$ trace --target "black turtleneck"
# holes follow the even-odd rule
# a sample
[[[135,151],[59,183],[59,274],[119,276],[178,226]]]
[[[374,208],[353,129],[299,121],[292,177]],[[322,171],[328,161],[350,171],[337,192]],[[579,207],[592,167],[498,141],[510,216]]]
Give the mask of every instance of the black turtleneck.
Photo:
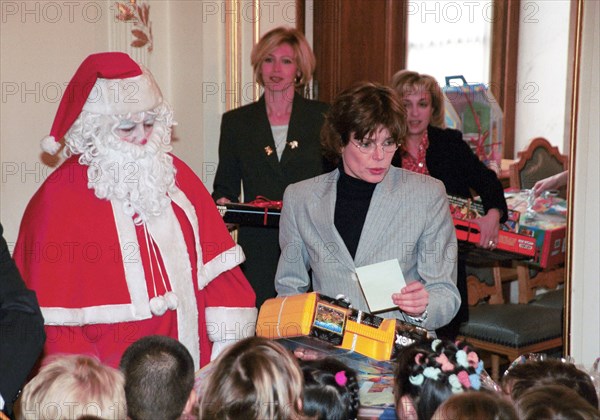
[[[342,164],[339,168],[340,175],[337,184],[337,188],[336,201],[334,215],[334,225],[342,238],[349,252],[354,260],[363,227],[374,190],[377,185],[376,183],[370,183],[350,176],[345,173]]]

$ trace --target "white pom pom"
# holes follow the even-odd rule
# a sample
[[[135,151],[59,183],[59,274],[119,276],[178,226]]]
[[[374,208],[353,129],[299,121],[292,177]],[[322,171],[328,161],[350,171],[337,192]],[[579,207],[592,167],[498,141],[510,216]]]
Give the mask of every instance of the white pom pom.
[[[167,305],[168,309],[173,310],[177,309],[178,307],[178,300],[177,296],[174,292],[170,291],[164,295]]]
[[[150,300],[150,307],[151,311],[154,315],[161,316],[166,312],[167,308],[167,303],[164,297],[162,296],[156,296]]]
[[[56,154],[60,148],[60,145],[53,136],[47,136],[42,139],[41,143],[41,147],[43,151],[52,155]]]

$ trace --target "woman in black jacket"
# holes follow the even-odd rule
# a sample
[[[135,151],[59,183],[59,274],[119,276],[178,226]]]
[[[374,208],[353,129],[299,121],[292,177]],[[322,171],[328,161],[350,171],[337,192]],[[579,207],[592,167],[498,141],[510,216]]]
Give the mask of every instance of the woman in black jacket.
[[[285,188],[290,184],[319,175],[328,169],[321,152],[320,132],[328,106],[324,103],[305,99],[297,91],[301,89],[311,80],[315,65],[315,58],[304,36],[295,29],[279,27],[266,33],[255,46],[250,56],[256,81],[264,88],[264,93],[258,101],[225,113],[222,118],[219,151],[219,162],[215,179],[213,197],[218,204],[241,201],[240,192],[243,183],[243,202],[250,202],[261,196],[277,201],[282,200]],[[247,257],[241,268],[256,292],[257,308],[267,299],[275,296],[274,279],[279,257],[278,228],[242,226],[239,231],[238,241]]]
[[[442,181],[445,185],[447,194],[464,198],[473,198],[471,191],[475,191],[481,198],[486,214],[472,221],[479,226],[481,233],[479,247],[493,249],[497,246],[500,224],[507,219],[507,205],[504,197],[502,185],[495,172],[485,166],[473,152],[463,139],[460,131],[444,128],[444,98],[440,86],[433,77],[406,70],[402,70],[393,76],[392,85],[401,95],[407,112],[408,132],[403,145],[396,154],[392,164],[417,172],[429,175]],[[451,323],[437,331],[438,335],[452,339],[456,337],[461,323],[468,320],[468,313],[465,262],[459,254],[457,284],[462,301],[459,311]]]

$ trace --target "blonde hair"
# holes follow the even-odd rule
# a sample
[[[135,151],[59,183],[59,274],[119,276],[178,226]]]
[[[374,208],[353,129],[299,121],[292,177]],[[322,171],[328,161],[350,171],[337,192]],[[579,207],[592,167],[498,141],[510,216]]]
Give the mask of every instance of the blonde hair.
[[[82,355],[66,355],[57,357],[41,369],[39,373],[24,387],[21,401],[20,418],[24,420],[73,419],[89,415],[104,419],[126,419],[126,404],[123,375],[117,369],[104,365],[94,358]]]
[[[208,377],[200,403],[199,419],[279,419],[283,420],[303,418],[300,409],[303,393],[303,377],[298,363],[291,353],[278,343],[259,337],[251,337],[240,341],[225,350],[216,360],[212,372]]]
[[[309,83],[311,79],[316,66],[316,59],[306,39],[302,33],[296,29],[287,27],[277,27],[264,34],[259,41],[254,47],[251,53],[251,64],[253,68],[255,81],[264,87],[264,82],[260,70],[262,64],[269,54],[282,44],[286,44],[290,45],[294,52],[295,62],[300,75],[295,82],[296,89],[302,87]]]
[[[441,128],[445,128],[445,112],[444,95],[437,81],[432,76],[407,70],[401,70],[392,76],[391,86],[403,97],[406,95],[421,92],[429,92],[431,97],[432,105],[433,110],[430,125]]]

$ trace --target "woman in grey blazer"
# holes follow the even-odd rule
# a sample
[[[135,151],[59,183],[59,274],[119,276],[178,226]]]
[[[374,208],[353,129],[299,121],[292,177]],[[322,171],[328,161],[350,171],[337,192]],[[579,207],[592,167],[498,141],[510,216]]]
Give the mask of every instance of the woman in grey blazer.
[[[332,172],[291,185],[285,191],[280,222],[280,246],[282,251],[275,280],[277,292],[281,296],[307,292],[312,284],[313,290],[332,297],[342,294],[349,298],[354,308],[365,311],[370,310],[358,282],[356,268],[393,259],[398,260],[407,284],[389,297],[397,309],[377,314],[386,317],[394,317],[419,325],[432,331],[448,323],[459,308],[460,298],[456,285],[456,261],[457,247],[454,229],[443,184],[433,178],[390,166],[392,158],[406,132],[405,115],[397,93],[393,89],[367,82],[345,91],[335,100],[327,116],[322,134],[323,147],[332,155],[341,158],[341,164]],[[389,282],[399,281],[390,277]]]

